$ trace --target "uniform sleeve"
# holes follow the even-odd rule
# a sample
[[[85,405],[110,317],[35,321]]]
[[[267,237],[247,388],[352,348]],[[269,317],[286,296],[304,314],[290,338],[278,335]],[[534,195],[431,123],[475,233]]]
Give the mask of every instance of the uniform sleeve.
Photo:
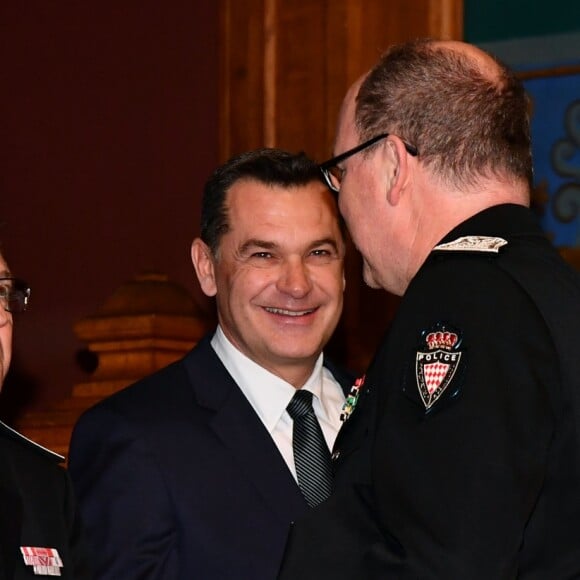
[[[89,543],[91,562],[96,578],[104,580],[134,579],[147,580],[176,578],[174,521],[164,482],[156,461],[143,440],[123,417],[108,409],[97,407],[84,414],[75,427],[71,441],[70,456],[70,471]]]
[[[559,385],[557,355],[543,319],[529,297],[509,277],[490,266],[461,264],[462,278],[455,277],[457,265],[452,263],[421,281],[421,286],[408,299],[394,335],[382,355],[382,365],[370,380],[380,384],[379,421],[372,452],[372,480],[380,528],[398,544],[397,553],[385,543],[369,546],[367,555],[374,571],[368,578],[381,577],[382,563],[396,561],[394,579],[509,579],[518,577],[518,558],[527,522],[539,498],[544,481],[557,410],[554,403]],[[440,398],[428,412],[418,385],[419,367],[417,353],[428,350],[420,335],[442,322],[456,331],[461,341],[455,375]]]

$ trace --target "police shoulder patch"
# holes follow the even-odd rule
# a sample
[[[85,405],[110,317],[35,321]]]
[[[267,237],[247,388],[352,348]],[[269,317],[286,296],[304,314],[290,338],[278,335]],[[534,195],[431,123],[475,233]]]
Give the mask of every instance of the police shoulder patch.
[[[415,365],[417,387],[426,412],[430,411],[433,406],[448,388],[455,376],[462,357],[461,344],[461,337],[459,333],[450,329],[444,323],[438,323],[429,330],[422,332],[422,345],[417,349]]]
[[[435,251],[464,251],[487,252],[498,253],[500,248],[508,244],[507,240],[499,237],[479,236],[464,236],[450,242],[437,245],[432,249]]]

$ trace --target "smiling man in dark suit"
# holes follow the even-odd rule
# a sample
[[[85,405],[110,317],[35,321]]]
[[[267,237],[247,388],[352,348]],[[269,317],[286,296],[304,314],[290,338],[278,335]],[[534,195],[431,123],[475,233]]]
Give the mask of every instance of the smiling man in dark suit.
[[[290,522],[327,497],[329,484],[301,467],[293,431],[297,425],[286,408],[298,393],[311,400],[315,416],[313,427],[323,441],[325,466],[340,424],[340,413],[350,380],[323,359],[322,351],[334,331],[342,310],[344,241],[336,201],[324,185],[316,165],[303,154],[294,155],[270,148],[242,154],[216,170],[206,185],[203,200],[201,237],[192,242],[192,260],[203,292],[216,298],[219,328],[199,343],[184,359],[98,404],[80,419],[72,436],[70,466],[90,538],[98,578],[123,579],[227,579],[270,580],[276,576]]]
[[[0,580],[22,580],[55,575],[68,580],[82,580],[90,578],[70,481],[64,469],[59,465],[65,458],[33,443],[0,421]],[[0,390],[11,362],[13,315],[26,309],[30,292],[28,285],[11,274],[4,259],[0,253]]]

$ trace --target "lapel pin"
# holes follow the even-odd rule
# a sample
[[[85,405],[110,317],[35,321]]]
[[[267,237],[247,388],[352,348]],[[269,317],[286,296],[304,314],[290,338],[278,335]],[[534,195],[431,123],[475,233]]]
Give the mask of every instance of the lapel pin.
[[[340,416],[340,421],[345,422],[350,417],[356,406],[358,402],[361,390],[364,384],[365,380],[365,375],[361,376],[363,377],[357,378],[349,393],[346,398],[345,402],[342,408]]]

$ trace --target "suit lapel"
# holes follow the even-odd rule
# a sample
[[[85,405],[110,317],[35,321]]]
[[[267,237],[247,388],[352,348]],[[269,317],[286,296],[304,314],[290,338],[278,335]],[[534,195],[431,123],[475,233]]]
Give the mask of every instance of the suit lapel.
[[[348,395],[352,386],[354,382],[357,377],[353,374],[344,370],[343,368],[339,367],[325,357],[324,358],[324,366],[329,370],[340,385],[345,395]]]
[[[305,501],[293,477],[270,435],[239,389],[239,395],[234,393],[216,414],[212,423],[212,428],[235,458],[240,468],[253,483],[272,510],[285,522],[289,522],[308,510]],[[238,400],[240,396],[244,400]]]
[[[188,373],[198,401],[202,405],[215,411],[209,425],[222,442],[247,479],[251,481],[272,511],[284,522],[291,522],[309,509],[294,479],[271,437],[252,407],[224,367],[206,337],[185,360]]]

